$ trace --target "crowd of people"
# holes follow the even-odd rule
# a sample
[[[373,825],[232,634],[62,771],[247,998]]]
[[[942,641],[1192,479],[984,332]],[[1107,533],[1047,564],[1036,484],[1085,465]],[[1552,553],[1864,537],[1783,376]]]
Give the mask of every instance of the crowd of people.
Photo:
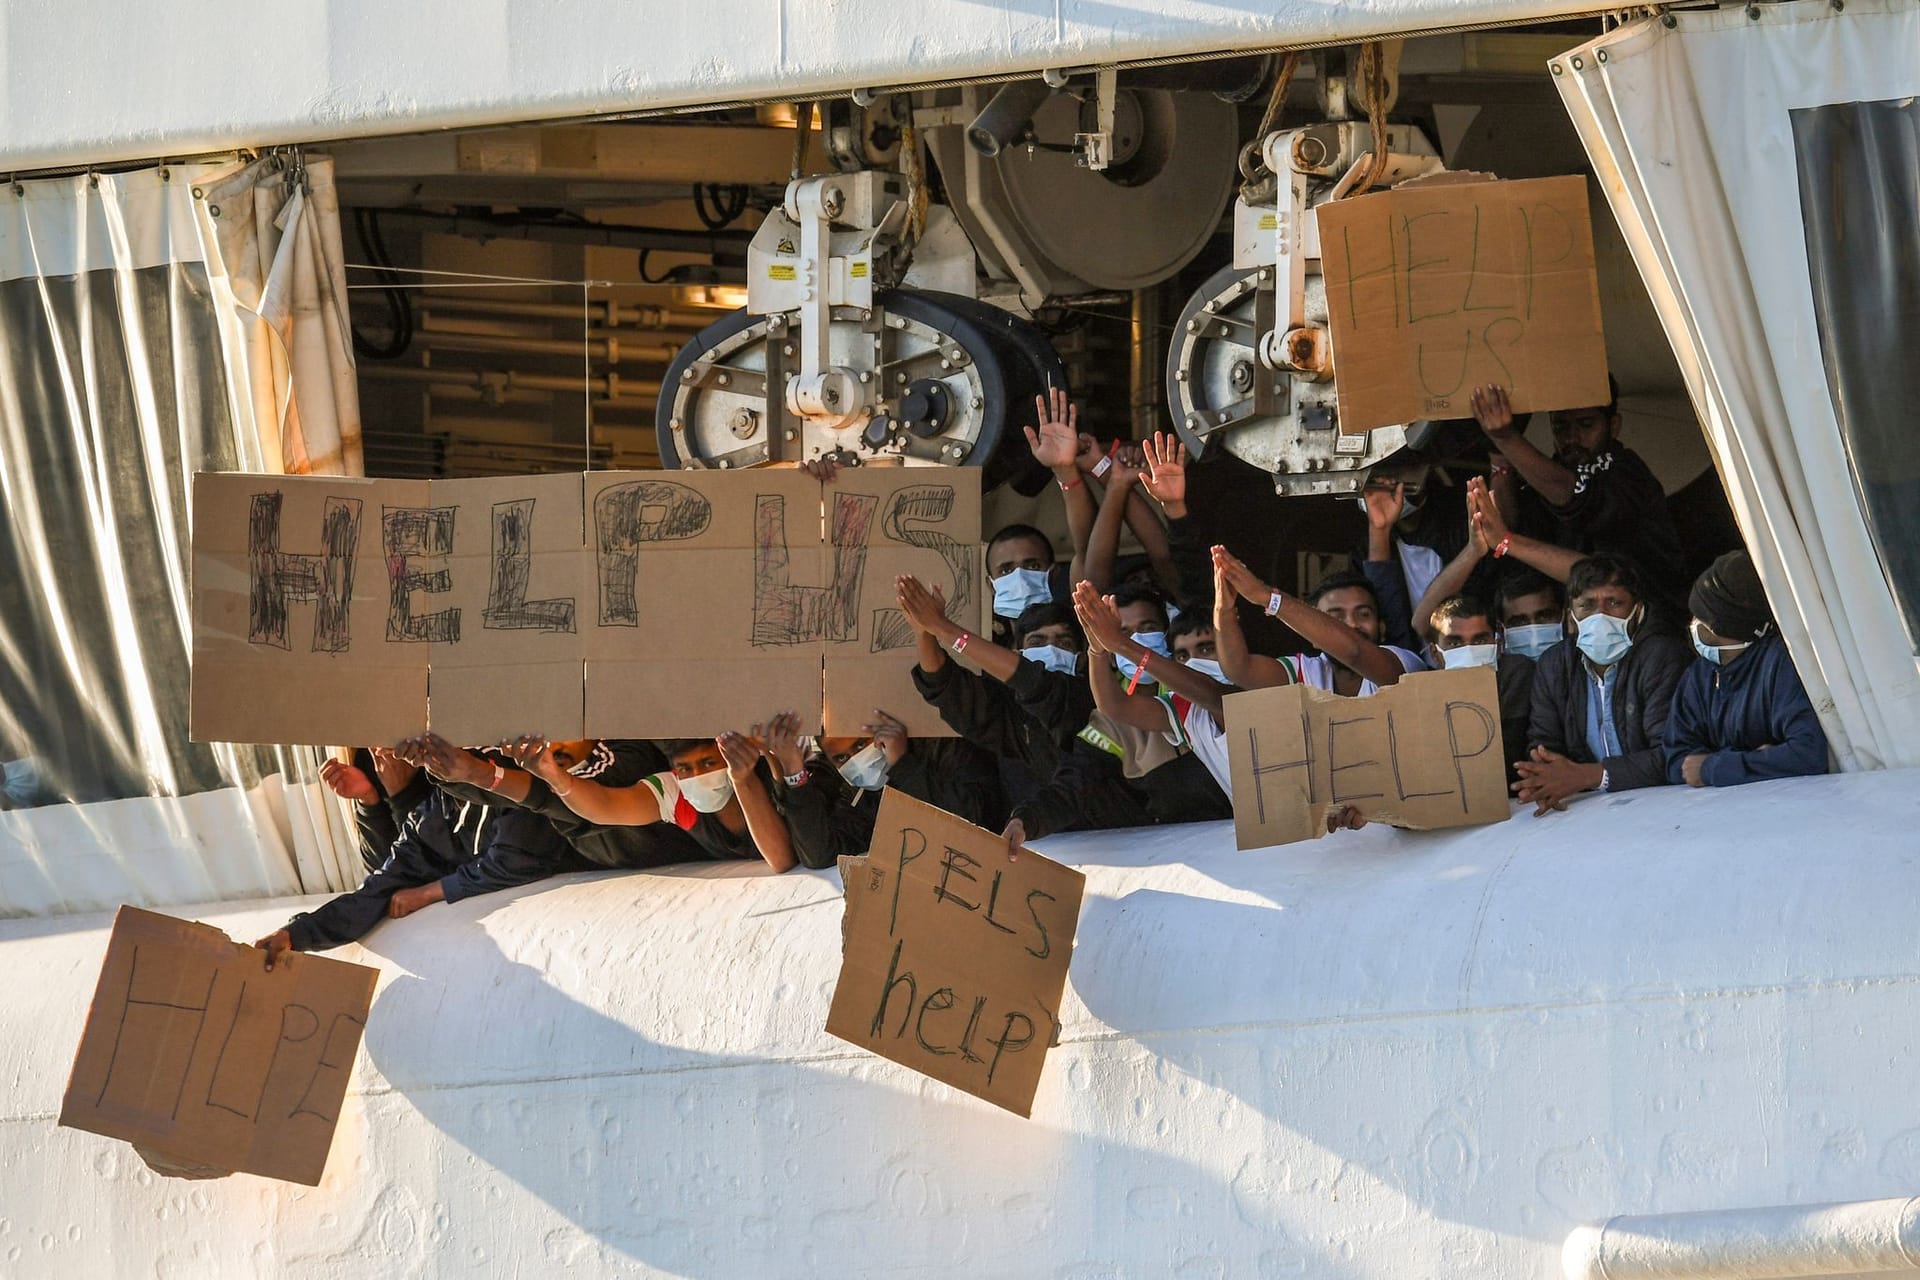
[[[1043,531],[1025,524],[999,529],[983,548],[995,606],[991,633],[951,618],[940,586],[900,576],[897,603],[915,631],[914,685],[956,737],[914,737],[883,708],[856,738],[808,738],[798,713],[779,711],[749,732],[681,741],[552,741],[532,735],[474,751],[428,735],[328,762],[322,780],[356,807],[366,881],[258,942],[269,956],[358,940],[383,919],[571,870],[654,867],[703,860],[761,860],[775,873],[867,851],[881,789],[890,786],[1021,843],[1064,831],[1227,819],[1233,810],[1223,700],[1233,692],[1294,683],[1361,698],[1425,668],[1495,667],[1512,793],[1540,818],[1582,794],[1666,785],[1721,786],[1827,771],[1828,745],[1745,551],[1723,554],[1692,582],[1660,482],[1619,436],[1618,402],[1551,414],[1553,452],[1530,444],[1501,387],[1480,388],[1471,399],[1486,463],[1451,493],[1431,483],[1417,503],[1404,480],[1370,484],[1363,494],[1369,538],[1356,570],[1290,593],[1263,581],[1188,501],[1187,450],[1173,435],[1101,447],[1060,389],[1041,399],[1026,441],[1057,482],[1073,544],[1065,561]],[[1348,807],[1329,816],[1328,828],[1362,826],[1366,815]],[[1122,530],[1131,530],[1145,554],[1121,557]],[[1455,537],[1433,515],[1451,500]]]

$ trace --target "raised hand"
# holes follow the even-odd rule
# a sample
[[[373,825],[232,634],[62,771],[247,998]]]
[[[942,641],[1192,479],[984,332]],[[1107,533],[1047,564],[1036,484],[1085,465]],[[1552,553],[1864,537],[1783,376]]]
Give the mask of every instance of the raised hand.
[[[1404,513],[1406,500],[1404,483],[1396,481],[1390,485],[1368,486],[1362,493],[1370,527],[1375,530],[1384,531],[1391,530],[1398,522]]]
[[[1101,650],[1110,653],[1119,652],[1122,645],[1130,642],[1122,625],[1112,596],[1102,596],[1090,581],[1083,580],[1074,587],[1073,600],[1075,611],[1086,633]]]
[[[910,575],[902,575],[896,578],[896,594],[898,606],[916,631],[938,637],[946,629],[952,625],[946,616],[946,602],[940,588],[929,588]]]
[[[293,948],[290,932],[284,928],[256,941],[253,945],[265,953],[265,970],[271,972],[274,968],[276,957],[292,952]]]
[[[390,898],[387,911],[389,918],[398,919],[403,918],[425,907],[444,900],[444,891],[438,880],[424,885],[401,889]]]
[[[1274,590],[1255,575],[1237,558],[1220,545],[1212,547],[1212,555],[1217,581],[1241,598],[1266,608]]]
[[[756,735],[763,738],[765,751],[783,777],[792,777],[801,773],[805,766],[805,756],[800,743],[802,722],[796,710],[786,710],[774,715],[762,729],[756,726]]]
[[[1490,551],[1498,547],[1510,534],[1506,521],[1483,478],[1476,476],[1469,478],[1467,486],[1467,499],[1471,534],[1484,549]]]
[[[1148,474],[1144,455],[1139,445],[1121,444],[1111,453],[1112,465],[1106,477],[1106,482],[1110,490],[1115,489],[1125,490],[1144,480]]]
[[[565,772],[553,757],[552,743],[542,735],[530,734],[507,740],[499,744],[499,749],[520,768],[550,782],[564,776]]]
[[[433,776],[444,780],[482,785],[491,780],[491,768],[475,754],[465,749],[456,747],[437,734],[430,733],[402,741],[391,750],[395,758],[409,765],[423,767]]]
[[[1160,503],[1170,517],[1176,518],[1185,514],[1187,453],[1184,443],[1173,433],[1156,432],[1144,445],[1144,457],[1148,472],[1144,482],[1145,490]]]
[[[732,730],[718,736],[715,741],[725,761],[729,775],[737,785],[752,777],[761,749],[752,739]]]
[[[898,765],[910,746],[910,736],[904,723],[884,710],[875,708],[873,721],[863,726],[863,730],[885,752],[890,769]]]
[[[1072,404],[1064,388],[1050,387],[1046,395],[1036,396],[1037,427],[1026,427],[1025,432],[1035,459],[1043,465],[1057,471],[1074,467],[1080,446],[1077,425],[1077,407]]]
[[[359,768],[336,759],[330,758],[321,765],[320,780],[340,798],[364,805],[378,804],[382,798],[371,779]]]
[[[1515,435],[1514,417],[1506,388],[1499,385],[1477,387],[1471,394],[1470,402],[1474,417],[1488,437],[1497,441]]]

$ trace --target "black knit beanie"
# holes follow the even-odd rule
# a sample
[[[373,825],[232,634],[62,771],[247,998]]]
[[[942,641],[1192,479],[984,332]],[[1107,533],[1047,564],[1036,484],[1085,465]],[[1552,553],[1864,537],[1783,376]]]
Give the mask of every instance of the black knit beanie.
[[[1721,555],[1696,581],[1689,596],[1689,607],[1693,615],[1718,635],[1734,641],[1748,641],[1762,636],[1773,622],[1765,593],[1749,554],[1740,550]]]

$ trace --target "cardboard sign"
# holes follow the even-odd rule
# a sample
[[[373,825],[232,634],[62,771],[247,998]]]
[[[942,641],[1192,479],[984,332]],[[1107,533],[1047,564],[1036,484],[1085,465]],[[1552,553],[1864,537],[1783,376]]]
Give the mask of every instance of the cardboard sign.
[[[1084,890],[1084,875],[1029,851],[1010,861],[1002,838],[888,788],[883,796],[869,855],[839,860],[846,891],[843,963],[825,1029],[835,1036],[1021,1115],[1028,1116],[1048,1051],[1057,1036],[1059,1012]]]
[[[618,472],[422,482],[250,475],[195,477],[193,739],[203,741],[387,744],[430,727],[453,741],[474,746],[525,732],[553,737],[701,737],[750,726],[788,707],[835,733],[853,733],[883,707],[924,737],[951,734],[910,683],[915,637],[894,605],[894,576],[908,572],[945,592],[954,616],[982,627],[987,605],[981,561],[979,472],[945,467],[852,469],[828,486],[797,470]]]
[[[284,957],[267,973],[262,951],[233,942],[216,928],[124,906],[116,916],[103,967],[62,1105],[59,1124],[121,1139],[183,1165],[244,1172],[315,1186],[320,1182],[378,975],[372,968],[310,955]]]
[[[1347,697],[1297,684],[1230,695],[1224,703],[1238,847],[1245,850],[1324,836],[1328,812],[1351,804],[1370,820],[1410,829],[1432,829],[1500,822],[1510,816],[1496,674],[1492,667],[1413,673],[1368,698]]]
[[[1346,433],[1417,420],[1469,417],[1471,391],[1487,383],[1506,386],[1516,414],[1608,403],[1607,368],[1585,178],[1572,176],[1514,181],[1422,183],[1321,205],[1316,211],[1337,384],[1339,429]]]

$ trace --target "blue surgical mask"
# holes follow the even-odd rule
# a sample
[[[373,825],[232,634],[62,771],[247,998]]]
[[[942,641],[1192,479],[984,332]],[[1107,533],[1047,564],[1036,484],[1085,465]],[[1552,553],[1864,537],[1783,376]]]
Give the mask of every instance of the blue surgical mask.
[[[1633,615],[1624,619],[1603,613],[1595,613],[1579,621],[1576,643],[1581,652],[1597,666],[1609,666],[1621,659],[1632,647],[1631,625],[1637,618],[1640,610],[1636,607]]]
[[[1463,645],[1438,651],[1442,666],[1446,669],[1453,670],[1497,665],[1498,646],[1493,644]]]
[[[1503,646],[1505,652],[1533,659],[1537,659],[1565,637],[1562,623],[1539,623],[1506,628],[1504,633]]]
[[[1689,628],[1693,646],[1702,659],[1717,666],[1722,665],[1731,656],[1736,656],[1751,646],[1752,641],[1720,646],[1715,646],[1705,643],[1702,638],[1702,624],[1696,619],[1690,623]]]
[[[1054,645],[1046,645],[1021,649],[1022,658],[1038,663],[1049,670],[1071,675],[1078,671],[1079,654]]]
[[[889,770],[889,766],[885,750],[876,743],[871,743],[850,757],[838,767],[839,773],[850,786],[867,791],[879,791],[885,786]]]
[[[1189,660],[1184,664],[1188,669],[1200,672],[1215,681],[1222,684],[1232,683],[1225,675],[1218,661],[1213,659],[1195,658]]]
[[[993,580],[994,613],[1001,618],[1014,619],[1032,605],[1053,602],[1053,596],[1048,573],[1041,570],[1015,569]]]
[[[1171,657],[1171,651],[1164,632],[1151,632],[1147,633],[1132,633],[1131,640],[1153,653],[1163,657]],[[1132,681],[1138,669],[1134,663],[1119,655],[1113,655],[1115,665],[1123,681]]]

